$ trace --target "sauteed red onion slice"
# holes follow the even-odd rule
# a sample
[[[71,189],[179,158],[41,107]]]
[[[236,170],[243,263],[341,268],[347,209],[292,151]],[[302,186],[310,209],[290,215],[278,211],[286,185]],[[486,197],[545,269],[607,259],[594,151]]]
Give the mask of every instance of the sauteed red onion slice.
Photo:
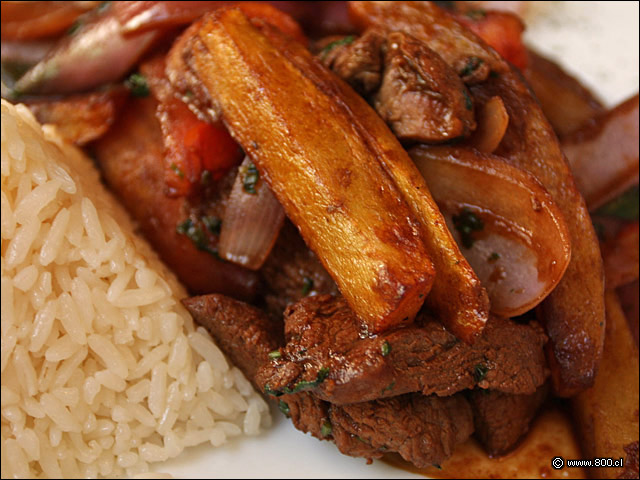
[[[615,108],[598,117],[563,141],[563,148],[572,170],[578,188],[584,197],[590,210],[595,209],[622,193],[633,185],[638,183],[639,175],[639,97],[636,95]]]
[[[253,270],[259,269],[265,261],[277,238],[285,217],[284,210],[273,194],[265,181],[259,177],[248,155],[240,167],[226,207],[224,218],[222,225],[218,250],[221,257],[232,262]]]
[[[103,84],[119,80],[132,68],[143,53],[149,48],[159,32],[155,31],[124,37],[120,32],[120,23],[108,10],[89,15],[77,32],[64,38],[43,60],[38,63],[16,82],[14,89],[20,93],[38,93],[42,94],[78,92],[85,91]]]
[[[505,316],[516,316],[533,308],[549,294],[562,277],[570,259],[570,243],[564,219],[548,193],[531,175],[506,163],[499,158],[469,149],[419,146],[409,152],[426,180],[428,185],[464,255],[482,282],[490,297],[492,313]]]

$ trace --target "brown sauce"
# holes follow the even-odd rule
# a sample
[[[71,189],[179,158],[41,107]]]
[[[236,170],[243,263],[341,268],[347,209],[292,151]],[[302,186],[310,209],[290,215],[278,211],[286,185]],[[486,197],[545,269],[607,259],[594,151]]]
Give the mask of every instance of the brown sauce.
[[[442,464],[440,469],[433,467],[422,469],[417,468],[395,455],[386,456],[383,461],[398,468],[427,477],[446,479],[462,479],[483,478],[490,479],[545,478],[587,478],[585,470],[581,468],[565,468],[558,470],[552,469],[551,460],[558,455],[565,459],[579,459],[583,457],[569,417],[560,406],[552,405],[544,410],[533,423],[527,436],[513,452],[505,456],[497,458],[490,458],[475,439],[471,439],[457,448],[453,456]]]

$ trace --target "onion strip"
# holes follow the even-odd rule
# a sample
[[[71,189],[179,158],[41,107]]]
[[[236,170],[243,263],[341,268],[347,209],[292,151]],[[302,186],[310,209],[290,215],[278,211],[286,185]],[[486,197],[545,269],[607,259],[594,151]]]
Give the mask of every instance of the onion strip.
[[[220,235],[219,252],[220,256],[227,260],[253,270],[259,269],[265,261],[277,238],[285,217],[284,210],[273,194],[265,181],[261,179],[254,169],[251,159],[247,156],[241,165],[229,198]]]

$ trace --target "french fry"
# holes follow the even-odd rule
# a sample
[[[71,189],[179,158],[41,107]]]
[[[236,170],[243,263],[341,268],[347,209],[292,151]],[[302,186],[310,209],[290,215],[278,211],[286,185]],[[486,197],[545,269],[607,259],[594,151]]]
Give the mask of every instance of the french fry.
[[[367,138],[368,144],[377,149],[376,156],[386,172],[392,179],[424,227],[422,234],[437,273],[431,291],[426,300],[427,304],[445,326],[460,339],[471,344],[484,327],[489,316],[489,298],[479,279],[461,252],[446,225],[446,221],[434,200],[422,175],[387,127],[354,90],[330,76],[307,55],[302,53],[295,43],[286,41],[283,36],[271,35],[266,31],[270,39],[282,51],[297,62],[300,69],[313,76],[314,80],[323,86],[324,91],[329,92],[332,96],[345,99],[352,114],[349,120],[352,125],[358,125],[362,134]]]
[[[605,343],[601,365],[592,388],[581,393],[572,399],[572,411],[581,435],[584,450],[587,458],[610,458],[618,459],[625,456],[624,447],[633,442],[638,442],[638,416],[639,392],[638,376],[639,374],[638,351],[615,291],[606,291],[605,298],[607,318]],[[616,478],[622,472],[622,468],[599,468],[589,472],[593,478]]]
[[[422,305],[434,279],[434,269],[422,239],[423,229],[399,189],[376,158],[388,145],[391,149],[383,155],[406,154],[395,140],[392,145],[365,132],[376,128],[376,122],[384,126],[386,137],[394,137],[363,101],[353,104],[336,85],[337,79],[318,63],[305,48],[283,36],[281,41],[291,45],[291,51],[282,52],[237,9],[218,11],[206,17],[193,42],[191,56],[187,61],[221,111],[223,120],[234,137],[252,159],[308,245],[318,256],[355,312],[367,323],[370,331],[377,332],[412,319]],[[264,23],[263,27],[278,39],[281,34]],[[314,70],[302,69],[300,64],[312,63]],[[368,120],[353,121],[363,116]]]

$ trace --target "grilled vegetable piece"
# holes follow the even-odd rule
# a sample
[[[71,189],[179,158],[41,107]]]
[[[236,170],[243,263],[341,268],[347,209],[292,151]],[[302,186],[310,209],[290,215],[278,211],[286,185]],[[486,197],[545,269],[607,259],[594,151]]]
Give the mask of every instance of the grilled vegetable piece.
[[[430,2],[350,2],[350,10],[357,24],[365,27],[374,26],[391,30],[401,29],[424,41],[454,68],[463,60],[475,57],[483,60],[494,74],[470,88],[478,109],[496,95],[502,99],[509,117],[509,123],[503,139],[495,153],[514,165],[533,174],[548,191],[565,217],[571,238],[572,258],[562,280],[541,306],[541,313],[550,337],[549,360],[552,371],[553,387],[558,395],[571,396],[592,384],[601,357],[604,338],[604,290],[602,261],[596,236],[584,201],[577,190],[572,176],[554,133],[528,88],[522,81],[519,73],[511,69],[496,53],[470,31],[461,26],[447,13]]]
[[[163,151],[162,133],[155,115],[157,104],[152,97],[131,100],[125,108],[118,120],[106,134],[94,144],[95,157],[100,166],[106,182],[121,200],[164,262],[173,270],[181,281],[193,292],[219,292],[250,301],[257,293],[259,282],[256,274],[238,266],[217,259],[209,253],[198,249],[194,242],[196,229],[190,230],[183,223],[188,212],[186,198],[169,198],[164,194]],[[183,226],[186,236],[178,232],[178,225]]]
[[[624,457],[624,447],[633,442],[638,442],[638,404],[639,400],[638,377],[639,373],[638,358],[638,350],[615,292],[607,291],[605,296],[607,315],[606,336],[602,361],[593,387],[572,399],[572,411],[581,435],[585,455],[593,458],[608,457],[617,458]],[[598,468],[593,473],[593,478],[619,478],[622,468]]]
[[[489,293],[492,313],[508,317],[517,316],[535,307],[552,291],[561,279],[569,263],[571,246],[564,218],[548,193],[531,174],[507,164],[501,158],[464,148],[418,146],[409,151],[424,177],[435,199],[449,222],[451,229],[463,245],[462,250]],[[482,230],[475,233],[460,224],[459,212],[464,209],[482,221]]]
[[[33,94],[69,93],[89,90],[103,84],[120,80],[150,47],[160,34],[157,30],[124,37],[120,32],[120,24],[111,11],[111,5],[103,9],[97,9],[89,14],[72,34],[61,39],[57,44],[45,57],[22,76],[13,87],[18,94]]]
[[[50,37],[60,34],[70,27],[81,14],[99,5],[99,1],[32,1],[28,2],[1,2],[1,34],[2,40],[29,40]]]
[[[638,182],[639,176],[639,96],[636,95],[610,110],[593,118],[585,125],[563,140],[563,149],[569,162],[579,190],[585,198],[590,210],[595,209],[616,197]]]
[[[372,121],[383,124],[362,100],[354,103],[340,91],[342,85],[300,45],[266,24],[262,27],[290,48],[279,48],[255,27],[239,9],[216,11],[206,17],[193,43],[189,64],[209,92],[230,132],[252,159],[310,248],[315,251],[357,314],[366,321],[372,331],[377,332],[412,319],[422,305],[433,281],[434,269],[422,239],[422,228],[401,193],[376,158],[383,149],[382,141],[368,136]],[[385,156],[400,152],[410,161],[394,138],[393,151]],[[385,126],[386,137],[393,138]]]

